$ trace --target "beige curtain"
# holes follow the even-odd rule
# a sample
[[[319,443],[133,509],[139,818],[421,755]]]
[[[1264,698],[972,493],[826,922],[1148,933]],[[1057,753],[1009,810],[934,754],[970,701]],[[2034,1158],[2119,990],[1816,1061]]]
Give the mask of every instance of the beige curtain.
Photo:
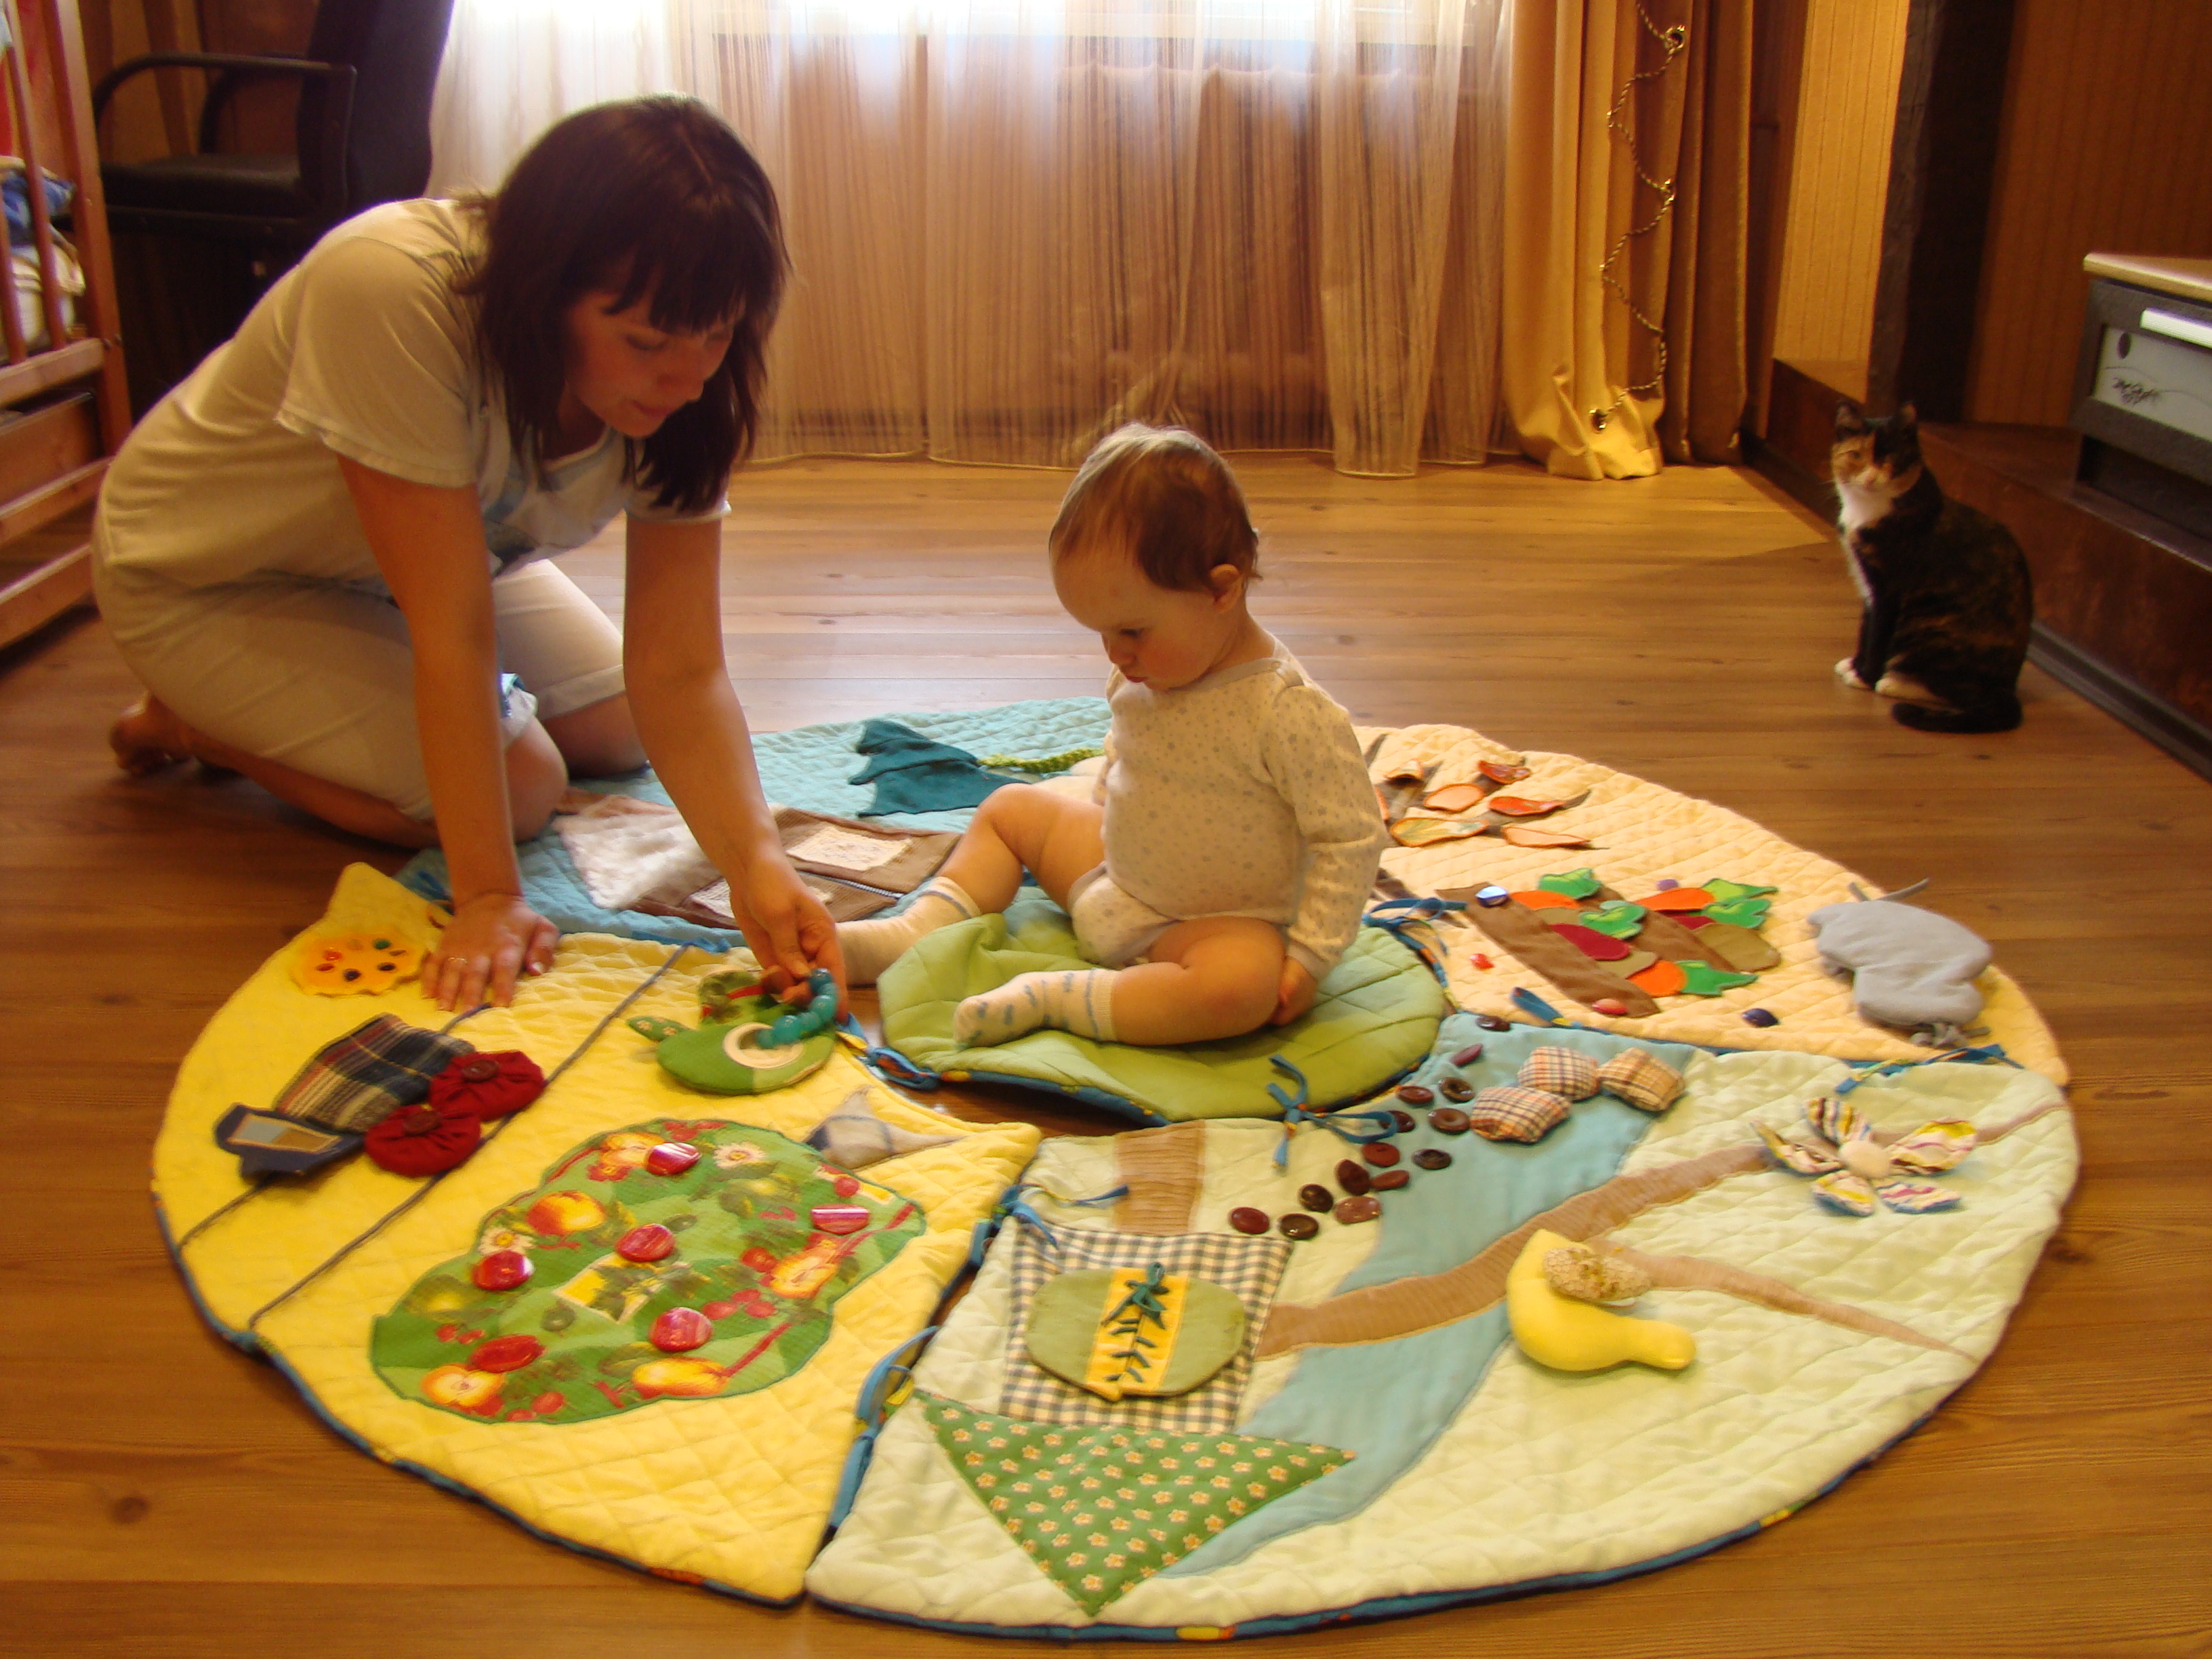
[[[1733,460],[1747,384],[1744,310],[1752,0],[1514,0],[1504,187],[1502,384],[1509,416],[1522,451],[1559,475],[1594,478],[1648,476],[1671,460]]]
[[[1070,466],[1104,430],[1127,418],[1181,421],[1227,448],[1322,448],[1347,472],[1405,476],[1424,459],[1480,462],[1497,428],[1506,0],[459,0],[434,118],[435,189],[488,186],[544,124],[589,102],[660,88],[690,92],[716,105],[763,157],[784,202],[797,281],[775,341],[761,454],[926,453],[946,459]]]

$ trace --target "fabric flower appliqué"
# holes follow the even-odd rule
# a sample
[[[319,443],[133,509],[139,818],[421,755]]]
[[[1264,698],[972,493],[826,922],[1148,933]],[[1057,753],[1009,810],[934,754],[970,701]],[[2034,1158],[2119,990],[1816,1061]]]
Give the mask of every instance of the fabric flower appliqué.
[[[1955,1166],[1977,1146],[1973,1126],[1957,1119],[1928,1122],[1886,1146],[1876,1140],[1873,1126],[1844,1098],[1821,1096],[1808,1104],[1805,1115],[1820,1140],[1816,1145],[1783,1138],[1762,1123],[1753,1123],[1774,1163],[1796,1173],[1816,1177],[1812,1190],[1816,1201],[1832,1212],[1859,1218],[1874,1214],[1879,1204],[1904,1213],[1921,1213],[1958,1207],[1962,1195],[1949,1188],[1917,1177],[1939,1174]]]

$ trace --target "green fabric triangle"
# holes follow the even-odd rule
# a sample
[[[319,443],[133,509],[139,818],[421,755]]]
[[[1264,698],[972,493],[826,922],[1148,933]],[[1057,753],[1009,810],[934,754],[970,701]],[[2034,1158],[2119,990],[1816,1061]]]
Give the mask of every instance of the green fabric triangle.
[[[1591,867],[1586,866],[1568,872],[1547,874],[1540,878],[1538,889],[1575,898],[1590,897],[1597,894],[1602,884]]]
[[[1775,886],[1742,884],[1732,880],[1714,878],[1699,884],[1717,901],[1758,898],[1778,891]]]
[[[1092,1614],[1234,1523],[1352,1460],[1353,1453],[1329,1447],[1238,1435],[1187,1435],[1111,1426],[1065,1426],[975,1411],[939,1396],[917,1392],[913,1407],[922,1411],[955,1469],[1017,1544],[1073,1600]]]

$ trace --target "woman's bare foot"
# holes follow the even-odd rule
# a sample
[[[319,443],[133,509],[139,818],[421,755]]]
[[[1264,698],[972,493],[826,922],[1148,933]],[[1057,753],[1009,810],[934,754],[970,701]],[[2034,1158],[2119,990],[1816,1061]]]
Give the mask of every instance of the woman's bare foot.
[[[118,767],[131,775],[145,775],[171,765],[195,758],[191,729],[150,693],[123,713],[112,726],[107,738]]]

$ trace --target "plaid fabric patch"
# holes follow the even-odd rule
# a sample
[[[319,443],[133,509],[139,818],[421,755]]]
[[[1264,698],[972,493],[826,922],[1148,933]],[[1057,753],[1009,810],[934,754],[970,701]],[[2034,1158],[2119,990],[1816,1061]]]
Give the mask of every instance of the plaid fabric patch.
[[[1518,1082],[1523,1088],[1545,1091],[1569,1101],[1579,1101],[1596,1094],[1601,1087],[1598,1063],[1588,1055],[1563,1047],[1549,1046],[1533,1049],[1518,1073]]]
[[[430,1079],[458,1056],[475,1051],[465,1039],[412,1027],[390,1015],[378,1016],[319,1050],[280,1093],[272,1109],[283,1115],[347,1132],[364,1132],[400,1108],[423,1101],[428,1096]]]
[[[1633,1106],[1654,1114],[1666,1109],[1679,1097],[1685,1085],[1680,1075],[1644,1050],[1632,1048],[1620,1053],[1599,1069],[1596,1075],[1599,1087]]]
[[[1537,1141],[1569,1115],[1567,1103],[1557,1096],[1540,1090],[1509,1085],[1482,1090],[1467,1109],[1471,1126],[1476,1132],[1492,1140]]]
[[[1157,1237],[1060,1228],[1059,1255],[1040,1242],[1032,1229],[1016,1224],[1006,1373],[1000,1410],[1006,1415],[1058,1424],[1111,1424],[1133,1429],[1200,1433],[1234,1431],[1255,1346],[1290,1255],[1288,1241],[1271,1236],[1196,1233]],[[1114,1405],[1041,1369],[1029,1357],[1025,1339],[1030,1303],[1045,1281],[1060,1272],[1150,1265],[1157,1261],[1169,1270],[1218,1283],[1236,1294],[1247,1313],[1246,1340],[1238,1354],[1207,1382],[1185,1395],[1164,1398],[1131,1398]]]

